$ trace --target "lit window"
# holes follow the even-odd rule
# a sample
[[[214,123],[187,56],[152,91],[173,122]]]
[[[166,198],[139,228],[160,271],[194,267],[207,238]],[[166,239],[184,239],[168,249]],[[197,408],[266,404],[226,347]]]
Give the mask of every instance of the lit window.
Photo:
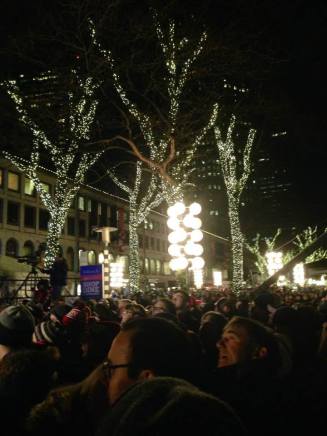
[[[98,203],[98,215],[101,215],[102,211],[102,207],[101,203]]]
[[[14,191],[19,191],[19,182],[20,178],[18,174],[12,172],[8,172],[8,189]]]
[[[51,190],[50,188],[50,184],[43,182],[41,182],[41,185],[44,191],[50,194]]]
[[[93,250],[89,250],[87,256],[88,260],[88,264],[90,265],[94,265],[96,262],[96,255],[94,251]]]
[[[84,212],[85,208],[85,198],[81,196],[79,196],[78,199],[78,208],[79,210],[83,210]]]
[[[25,178],[24,183],[24,194],[32,196],[34,196],[36,191],[35,192],[35,187],[33,181],[29,179]]]
[[[87,204],[88,212],[91,212],[92,211],[92,207],[91,200],[87,200]]]
[[[144,261],[145,268],[145,272],[147,272],[148,274],[149,270],[149,259],[147,258],[145,258],[145,263]]]
[[[3,169],[0,168],[0,186],[2,189],[3,185]]]

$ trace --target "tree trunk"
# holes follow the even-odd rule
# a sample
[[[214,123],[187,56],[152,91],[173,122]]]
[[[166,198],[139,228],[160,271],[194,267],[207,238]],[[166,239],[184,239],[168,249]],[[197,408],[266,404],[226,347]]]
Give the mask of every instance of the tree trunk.
[[[243,236],[241,232],[240,226],[240,222],[238,208],[238,201],[234,199],[229,199],[229,214],[231,234],[232,263],[232,283],[233,291],[238,294],[243,285]]]
[[[129,230],[129,279],[130,287],[131,291],[139,290],[140,280],[140,272],[139,249],[139,237],[137,231],[137,227],[136,220],[130,217]]]
[[[46,247],[44,263],[45,269],[49,270],[52,266],[58,253],[59,247],[60,249],[59,241],[65,221],[66,215],[61,209],[57,209],[55,213],[51,215],[48,225],[48,231],[46,243]]]
[[[256,291],[263,291],[269,288],[269,286],[276,282],[280,275],[284,275],[290,271],[296,264],[301,262],[305,260],[308,256],[318,249],[327,238],[327,232],[325,232],[321,235],[313,242],[305,248],[292,259],[288,262],[278,271],[271,276],[260,285],[256,289]]]

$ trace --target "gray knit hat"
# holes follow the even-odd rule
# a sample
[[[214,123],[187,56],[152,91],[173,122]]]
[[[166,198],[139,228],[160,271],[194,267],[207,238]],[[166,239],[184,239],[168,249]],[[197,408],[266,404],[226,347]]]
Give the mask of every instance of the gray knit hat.
[[[23,305],[11,305],[0,312],[0,344],[12,347],[22,347],[31,345],[35,322],[33,316],[29,310]]]

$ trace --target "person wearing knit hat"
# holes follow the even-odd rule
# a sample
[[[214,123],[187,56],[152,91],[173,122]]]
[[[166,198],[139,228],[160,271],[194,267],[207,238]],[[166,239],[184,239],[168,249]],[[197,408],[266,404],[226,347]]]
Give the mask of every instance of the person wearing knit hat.
[[[8,353],[17,349],[28,347],[32,345],[32,336],[34,329],[35,322],[32,314],[24,305],[11,305],[2,310],[0,314],[0,360]]]
[[[56,322],[50,320],[48,321],[44,321],[35,326],[33,337],[33,342],[39,345],[45,345],[60,346],[65,342],[66,338],[66,330],[63,326]]]
[[[62,323],[63,321],[63,317],[69,313],[72,308],[73,307],[69,305],[64,303],[58,303],[54,305],[50,311],[50,318],[52,321]]]

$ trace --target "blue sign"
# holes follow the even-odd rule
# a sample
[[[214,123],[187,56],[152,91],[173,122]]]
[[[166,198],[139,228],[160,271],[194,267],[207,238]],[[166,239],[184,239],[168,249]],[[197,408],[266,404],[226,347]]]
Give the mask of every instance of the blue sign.
[[[81,294],[81,298],[86,299],[92,299],[99,300],[103,298],[103,278],[102,265],[88,265],[86,266],[81,266],[80,269]]]

